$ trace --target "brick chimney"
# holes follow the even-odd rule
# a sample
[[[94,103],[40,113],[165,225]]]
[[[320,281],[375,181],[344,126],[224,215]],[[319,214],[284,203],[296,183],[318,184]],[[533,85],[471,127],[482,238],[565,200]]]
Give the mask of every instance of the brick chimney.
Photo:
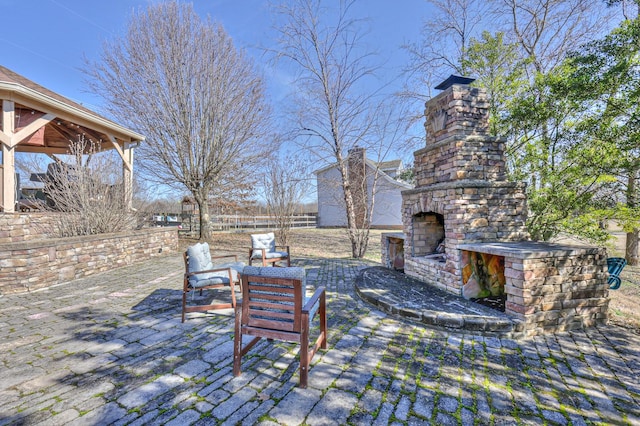
[[[364,227],[367,216],[367,202],[368,198],[366,176],[366,149],[356,146],[348,151],[347,165],[348,167],[348,174],[356,215],[356,225],[359,229]]]

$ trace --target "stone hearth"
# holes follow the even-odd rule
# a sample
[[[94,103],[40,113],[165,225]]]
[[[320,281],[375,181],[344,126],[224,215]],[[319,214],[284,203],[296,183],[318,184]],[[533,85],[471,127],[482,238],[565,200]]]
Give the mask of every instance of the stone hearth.
[[[426,103],[426,146],[414,153],[416,188],[403,192],[403,266],[406,274],[450,293],[471,298],[484,297],[489,292],[492,296],[505,297],[504,312],[524,324],[524,335],[579,328],[606,322],[608,303],[606,251],[600,248],[563,246],[531,242],[525,227],[527,209],[524,183],[507,182],[504,154],[505,140],[488,135],[489,106],[485,90],[460,83],[454,80],[439,86],[444,91]],[[389,236],[383,236],[383,249],[389,246]]]

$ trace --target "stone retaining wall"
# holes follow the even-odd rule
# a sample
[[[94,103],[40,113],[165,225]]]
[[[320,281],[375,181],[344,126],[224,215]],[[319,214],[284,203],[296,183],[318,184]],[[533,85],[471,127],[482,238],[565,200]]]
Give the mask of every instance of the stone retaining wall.
[[[146,228],[141,230],[119,233],[67,238],[34,239],[27,235],[23,235],[24,240],[20,242],[0,243],[0,295],[35,290],[101,272],[118,267],[133,264],[151,257],[177,251],[178,247],[178,236],[176,228]]]
[[[38,240],[55,236],[55,220],[54,213],[42,212],[31,212],[29,213],[8,213],[0,214],[0,244]]]

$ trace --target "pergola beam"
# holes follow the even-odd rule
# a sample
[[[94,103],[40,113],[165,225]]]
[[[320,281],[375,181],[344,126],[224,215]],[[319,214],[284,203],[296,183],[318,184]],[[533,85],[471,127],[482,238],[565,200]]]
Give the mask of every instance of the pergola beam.
[[[45,114],[44,116],[37,119],[33,122],[16,133],[11,136],[10,146],[13,148],[24,139],[39,129],[52,121],[56,117],[52,114]]]
[[[116,150],[120,156],[123,162],[124,167],[131,172],[132,172],[132,163],[128,157],[125,153],[123,149],[120,145],[115,137],[111,135],[108,135],[110,141],[112,145]],[[126,149],[130,149],[132,148],[128,148]]]

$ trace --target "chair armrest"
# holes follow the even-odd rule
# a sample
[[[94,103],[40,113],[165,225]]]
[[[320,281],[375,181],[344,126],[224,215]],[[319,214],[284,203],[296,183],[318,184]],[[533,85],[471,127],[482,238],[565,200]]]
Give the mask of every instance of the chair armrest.
[[[290,253],[290,249],[289,247],[291,246],[285,245],[287,246],[283,245],[275,245],[276,249],[280,247],[281,248],[285,248],[286,252],[289,253]]]
[[[321,297],[324,298],[326,297],[325,287],[323,286],[317,288],[312,296],[305,304],[302,309],[302,312],[308,314],[311,309],[315,304]]]
[[[211,259],[218,259],[230,257],[233,257],[235,262],[237,262],[237,255],[234,255],[231,254],[227,255],[223,255],[215,256],[211,256]]]
[[[190,272],[191,273],[185,273],[185,277],[189,277],[194,275],[208,273],[215,272],[228,271],[230,275],[231,273],[231,268],[229,267],[226,267],[222,268],[216,268],[207,270]]]

